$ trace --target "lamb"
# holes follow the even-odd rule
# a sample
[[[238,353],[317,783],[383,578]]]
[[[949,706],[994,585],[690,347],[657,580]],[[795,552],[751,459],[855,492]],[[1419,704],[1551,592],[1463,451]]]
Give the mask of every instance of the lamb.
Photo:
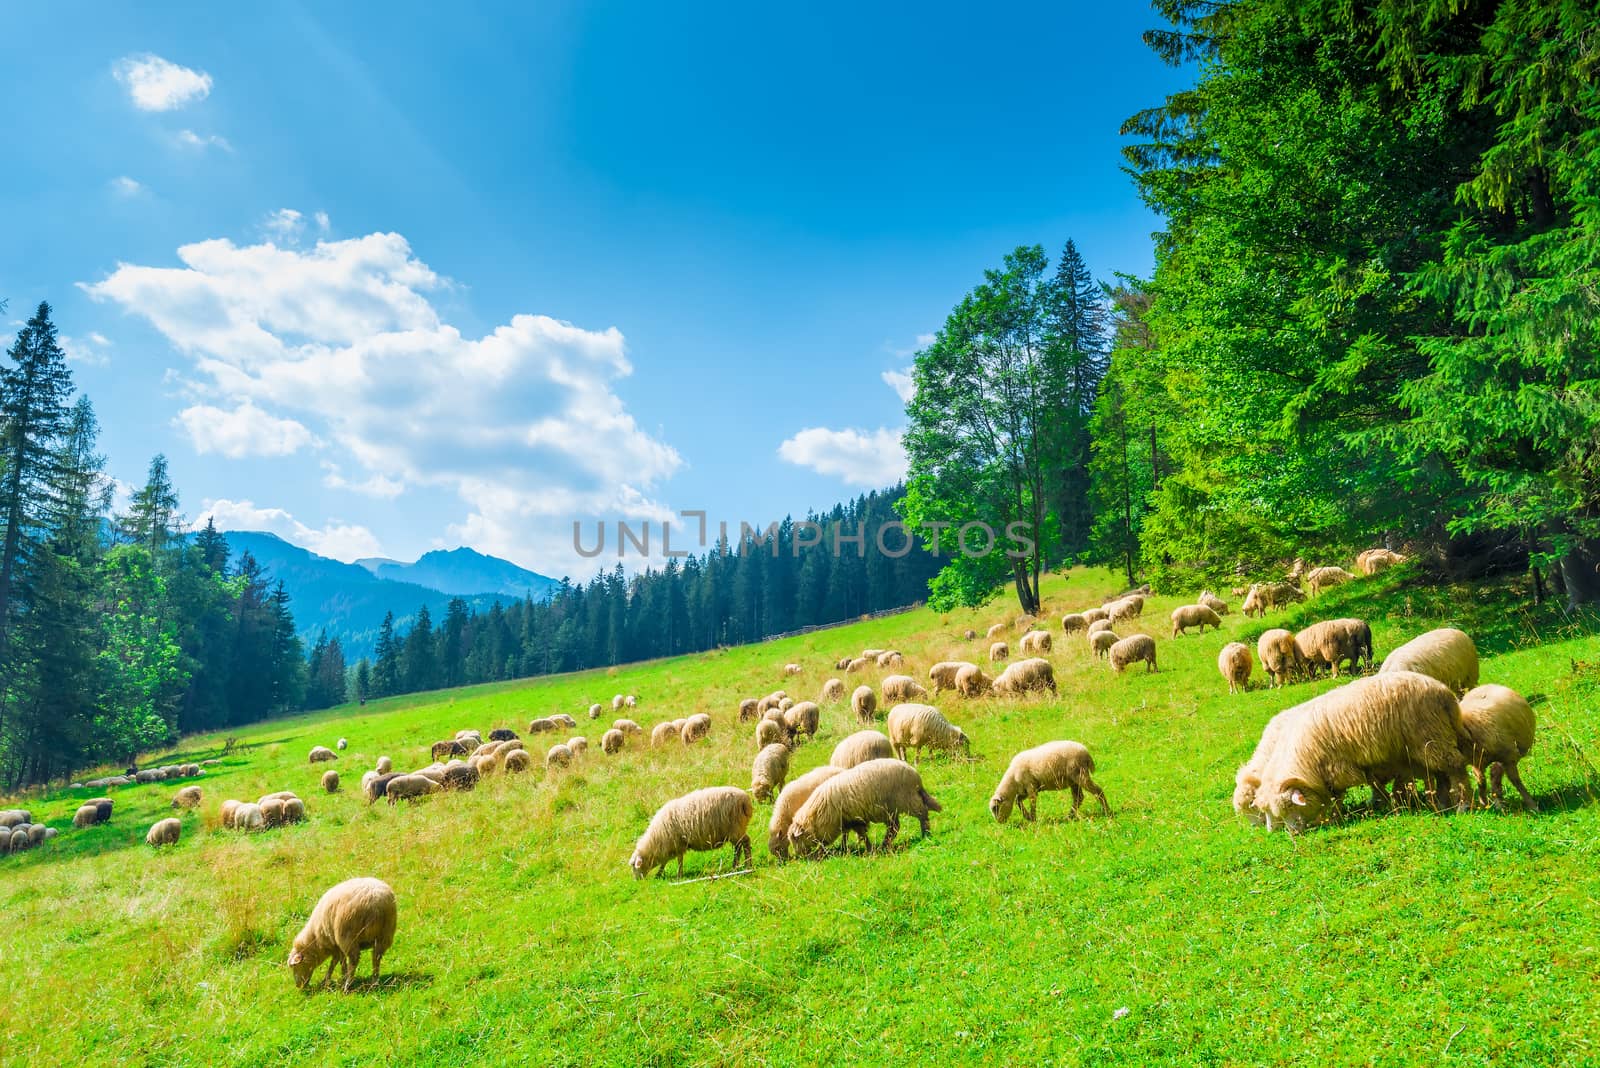
[[[232,826],[235,830],[249,833],[263,831],[266,826],[263,814],[259,805],[250,803],[241,803],[234,812]]]
[[[1321,666],[1329,667],[1334,678],[1339,676],[1341,662],[1348,661],[1351,674],[1358,672],[1363,656],[1370,667],[1372,660],[1372,638],[1370,625],[1360,619],[1342,618],[1316,623],[1295,635],[1294,641],[1306,670],[1314,677]]]
[[[309,762],[312,763],[324,762],[337,759],[337,755],[334,751],[319,745],[314,747],[310,750],[309,757]]]
[[[445,769],[443,780],[440,785],[443,790],[465,792],[474,790],[481,780],[481,772],[479,768],[466,764],[453,764]],[[522,752],[520,749],[511,752]]]
[[[1262,771],[1253,804],[1266,815],[1269,830],[1277,821],[1294,833],[1319,824],[1331,814],[1330,806],[1352,786],[1380,783],[1418,770],[1436,781],[1435,798],[1453,799],[1457,785],[1468,786],[1462,747],[1470,745],[1455,696],[1446,684],[1419,673],[1395,670],[1359,679],[1304,703],[1302,713],[1287,726]],[[1374,785],[1375,798],[1382,788]]]
[[[338,772],[330,770],[324,773],[321,779],[321,785],[326,793],[333,794],[339,792],[340,782]]]
[[[788,775],[790,759],[790,749],[781,742],[764,746],[757,754],[753,762],[751,791],[756,801],[771,801],[776,792],[781,792]]]
[[[527,772],[532,766],[532,755],[524,749],[517,749],[506,753],[503,759],[503,769],[508,774],[518,774]]]
[[[1148,635],[1140,633],[1121,639],[1111,646],[1108,652],[1109,663],[1114,672],[1121,674],[1132,663],[1143,661],[1147,666],[1147,673],[1157,671],[1156,644],[1155,639]]]
[[[820,785],[839,774],[843,769],[829,765],[824,765],[810,771],[791,781],[781,790],[774,805],[769,827],[768,849],[770,854],[782,861],[788,859],[789,851],[788,832],[795,815],[805,804]]]
[[[1183,634],[1188,627],[1198,627],[1202,634],[1207,625],[1220,630],[1221,619],[1217,612],[1203,605],[1183,605],[1171,612],[1172,634],[1174,638]]]
[[[784,725],[790,739],[797,739],[801,734],[809,738],[814,737],[820,723],[820,707],[812,702],[802,702],[791,707],[784,715]]]
[[[1003,623],[996,623],[989,627],[986,633],[986,638],[992,641],[1004,635],[1006,630],[1006,625]]]
[[[382,958],[393,943],[397,925],[396,895],[387,884],[375,878],[361,877],[341,882],[327,891],[318,901],[305,925],[295,938],[288,959],[297,987],[305,988],[322,962],[331,958],[325,982],[331,981],[335,963],[340,967],[344,991],[352,989],[362,950],[371,950],[373,983],[379,979]]]
[[[1376,575],[1394,566],[1403,562],[1406,558],[1400,554],[1384,548],[1366,550],[1356,557],[1357,570],[1366,576]]]
[[[628,863],[636,878],[643,879],[656,869],[664,877],[666,866],[675,858],[678,862],[678,875],[682,877],[685,854],[689,851],[711,851],[730,843],[734,846],[734,867],[738,866],[742,855],[747,861],[752,856],[747,827],[755,809],[748,791],[733,787],[708,787],[666,802],[655,814],[638,842]]]
[[[1518,763],[1534,745],[1535,717],[1530,704],[1519,694],[1503,685],[1487,684],[1473,688],[1462,697],[1460,703],[1462,718],[1468,738],[1467,759],[1478,775],[1478,793],[1485,804],[1492,802],[1497,809],[1503,805],[1502,776],[1509,778],[1522,797],[1525,810],[1537,813],[1538,806],[1533,796],[1520,778]]]
[[[589,706],[588,713],[588,717],[592,720],[597,719],[600,715],[602,711],[602,705],[598,703],[593,703]]]
[[[1092,777],[1095,767],[1093,759],[1086,747],[1076,741],[1052,741],[1018,753],[1012,758],[989,804],[991,815],[1000,823],[1006,823],[1015,803],[1027,821],[1035,821],[1037,813],[1037,798],[1040,792],[1069,789],[1073,797],[1070,815],[1076,818],[1086,790],[1098,799],[1106,816],[1111,814],[1107,798]]]
[[[873,662],[863,658],[857,658],[851,660],[844,669],[846,673],[857,673],[866,670]]]
[[[1041,657],[1014,662],[991,683],[991,689],[994,694],[1004,696],[1015,696],[1030,692],[1041,691],[1056,692],[1053,666]]]
[[[875,730],[863,730],[848,736],[835,747],[828,762],[830,766],[843,770],[874,759],[894,757],[894,748],[889,738]]]
[[[395,776],[387,780],[385,794],[391,806],[401,799],[414,800],[420,797],[424,797],[437,791],[442,787],[428,776],[413,773]]]
[[[625,742],[625,737],[622,731],[615,728],[610,728],[602,735],[601,742],[602,752],[608,755],[614,755],[623,749]]]
[[[830,678],[824,684],[819,696],[819,702],[832,704],[844,701],[846,697],[843,681],[837,678]]]
[[[548,750],[546,758],[546,769],[568,768],[572,764],[573,754],[570,748],[564,744],[558,743]]]
[[[613,728],[618,730],[625,735],[641,735],[643,731],[642,727],[638,723],[631,719],[616,719],[613,724]]]
[[[1105,659],[1110,649],[1121,639],[1114,631],[1104,630],[1090,636],[1090,646],[1095,656]]]
[[[903,675],[892,675],[881,680],[882,699],[885,704],[898,704],[915,698],[927,696],[927,691],[911,677]]]
[[[305,809],[304,802],[296,796],[281,801],[282,809],[281,819],[284,824],[296,824],[305,821]]]
[[[929,670],[928,675],[933,687],[933,693],[937,694],[944,690],[955,689],[955,676],[962,667],[968,666],[964,661],[943,661],[934,664]]]
[[[870,848],[867,830],[873,822],[887,825],[879,849],[887,849],[898,833],[900,816],[907,813],[918,819],[923,838],[930,832],[929,814],[943,808],[924,788],[918,771],[898,759],[875,759],[840,772],[818,785],[803,805],[795,813],[787,833],[790,847],[803,855],[814,855],[853,829]]]
[[[681,721],[669,721],[657,724],[652,730],[650,744],[653,749],[681,739]]]
[[[996,662],[1004,660],[1009,657],[1009,647],[1007,643],[1003,641],[998,641],[991,644],[989,651],[989,661]]]
[[[784,676],[797,675],[801,673],[802,669],[800,665],[795,663],[789,663],[784,666],[783,672]]]
[[[785,742],[788,733],[784,724],[776,720],[763,718],[757,725],[755,737],[758,749],[773,744]]]
[[[547,717],[539,717],[529,722],[528,733],[533,734],[555,731],[558,726],[554,719]]]
[[[1322,591],[1344,583],[1356,577],[1342,568],[1335,566],[1326,566],[1313,569],[1306,576],[1306,584],[1312,596],[1319,595]]]
[[[1053,642],[1051,634],[1046,631],[1030,631],[1023,636],[1019,644],[1019,651],[1025,654],[1041,655],[1051,652]]]
[[[754,698],[747,698],[740,701],[738,715],[739,722],[746,722],[753,721],[759,718],[761,713],[758,709],[758,700]]]
[[[490,742],[501,742],[517,740],[519,736],[512,728],[501,727],[490,730],[489,738]],[[598,714],[598,706],[591,706],[591,719]]]
[[[712,720],[709,714],[699,713],[689,716],[683,723],[681,734],[682,743],[686,746],[703,739],[709,735],[712,727]]]
[[[1242,607],[1243,612],[1247,618],[1259,616],[1264,617],[1267,610],[1265,600],[1262,595],[1260,584],[1252,584],[1245,595]]]
[[[956,692],[963,698],[976,698],[992,692],[992,680],[975,664],[965,664],[956,673],[955,684]]]
[[[970,753],[970,741],[960,728],[952,724],[932,705],[907,703],[896,705],[888,714],[886,726],[897,757],[903,761],[908,751],[912,753],[914,763],[920,763],[920,753],[923,748],[958,750],[964,753]]]
[[[181,789],[176,793],[171,803],[171,807],[192,809],[198,808],[202,800],[202,792],[199,786],[189,786]]]
[[[1265,631],[1257,641],[1257,654],[1265,673],[1271,678],[1274,688],[1285,686],[1294,678],[1305,674],[1307,669],[1303,656],[1293,634],[1286,629],[1276,628]]]
[[[1229,612],[1227,604],[1219,597],[1209,591],[1202,591],[1196,603],[1212,610],[1219,616],[1226,616]]]
[[[336,748],[341,751],[345,750],[348,746],[347,738],[342,737],[337,740]]]
[[[1220,674],[1228,683],[1230,694],[1235,693],[1246,692],[1253,663],[1250,648],[1242,642],[1231,642],[1221,650],[1217,661]]]
[[[1096,634],[1105,631],[1110,631],[1114,629],[1114,625],[1109,618],[1105,618],[1096,620],[1088,624],[1085,632],[1086,638],[1091,639]]]
[[[866,723],[873,722],[876,717],[877,705],[877,699],[872,687],[863,685],[856,688],[852,695],[851,703],[859,722]]]
[[[1069,634],[1088,629],[1089,622],[1081,613],[1070,613],[1063,616],[1061,622],[1063,634]]]
[[[1478,686],[1479,664],[1475,647],[1468,634],[1453,628],[1441,628],[1424,633],[1392,651],[1379,668],[1380,673],[1396,671],[1413,671],[1435,678],[1459,694]]]
[[[388,756],[380,756],[376,762],[375,769],[379,775],[390,774],[392,771],[392,762]]]

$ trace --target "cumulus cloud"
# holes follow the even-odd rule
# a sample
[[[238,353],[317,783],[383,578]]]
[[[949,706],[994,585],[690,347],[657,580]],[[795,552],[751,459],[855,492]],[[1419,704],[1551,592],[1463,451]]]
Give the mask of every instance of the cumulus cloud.
[[[235,501],[225,498],[205,501],[194,524],[195,528],[204,527],[209,519],[221,530],[266,531],[320,555],[347,562],[363,557],[382,555],[381,543],[366,527],[332,518],[323,528],[313,528],[298,520],[283,508],[258,507],[250,500]]]
[[[198,453],[217,453],[233,459],[255,456],[286,456],[317,443],[315,435],[299,422],[274,416],[247,400],[229,410],[210,405],[194,405],[180,412],[173,422],[185,431]]]
[[[187,148],[202,149],[214,147],[231,153],[232,147],[229,141],[219,135],[201,135],[190,129],[182,129],[174,135],[178,144]]]
[[[272,213],[262,224],[262,229],[268,234],[281,240],[294,240],[304,228],[304,218],[298,210],[283,208]]]
[[[393,499],[405,490],[404,482],[377,474],[358,480],[351,480],[344,477],[339,465],[324,460],[322,465],[324,470],[323,485],[331,489],[352,492],[366,496],[384,499]]]
[[[914,395],[914,384],[911,366],[900,370],[893,370],[882,372],[882,379],[900,398],[903,403],[909,404]]]
[[[112,178],[108,185],[113,193],[124,198],[131,198],[144,192],[145,188],[141,183],[130,177],[124,175]]]
[[[125,57],[113,65],[113,74],[127,90],[135,107],[147,111],[169,111],[206,98],[214,82],[209,74],[184,67],[152,54],[146,53]]]
[[[58,335],[58,341],[69,363],[96,366],[103,366],[109,363],[111,342],[98,332],[90,332],[82,338],[65,335]]]
[[[838,477],[848,483],[865,487],[880,487],[889,485],[905,477],[907,462],[899,431],[883,428],[872,431],[814,427],[804,429],[780,444],[778,454],[786,462]]]
[[[466,336],[442,318],[429,296],[449,284],[417,257],[401,234],[377,233],[302,249],[267,243],[241,246],[220,238],[180,247],[177,266],[120,265],[106,279],[83,287],[90,296],[146,318],[191,362],[179,383],[205,410],[210,443],[221,450],[223,438],[209,424],[218,412],[238,422],[273,420],[283,449],[297,439],[280,424],[300,426],[319,456],[355,473],[334,472],[345,488],[364,486],[378,496],[396,486],[444,488],[461,499],[465,515],[447,528],[480,548],[559,569],[572,563],[570,524],[575,520],[654,517],[667,512],[650,494],[683,464],[677,451],[640,428],[612,387],[632,371],[623,336],[614,328],[590,330],[545,315],[520,314],[481,337]]]

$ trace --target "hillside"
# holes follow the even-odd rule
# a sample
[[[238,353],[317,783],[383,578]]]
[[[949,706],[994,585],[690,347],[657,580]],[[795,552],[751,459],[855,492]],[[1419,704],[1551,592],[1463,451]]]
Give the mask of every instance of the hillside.
[[[634,880],[625,862],[658,804],[700,785],[749,785],[751,726],[736,723],[737,700],[779,688],[813,696],[840,655],[869,646],[900,648],[919,680],[935,659],[979,659],[984,626],[1016,615],[1010,603],[941,617],[925,609],[773,642],[615,669],[399,698],[243,728],[227,751],[220,735],[198,736],[149,762],[220,757],[179,845],[155,855],[142,841],[151,820],[168,815],[173,783],[118,789],[111,824],[73,831],[70,815],[90,790],[60,791],[18,802],[63,830],[51,844],[0,860],[0,979],[18,1003],[0,1022],[6,1063],[366,1064],[404,1054],[414,1064],[929,1063],[1059,1064],[1590,1063],[1600,1029],[1600,806],[1596,806],[1600,635],[1505,588],[1416,589],[1404,573],[1355,583],[1263,621],[1228,614],[1221,631],[1170,639],[1165,617],[1181,599],[1152,597],[1138,628],[1156,636],[1162,671],[1115,676],[1076,639],[1056,638],[1058,696],[937,702],[972,737],[972,760],[924,755],[922,778],[943,807],[925,841],[909,819],[893,852],[776,865],[764,849],[768,805],[756,806],[754,872],[716,881]],[[1538,744],[1521,767],[1543,810],[1372,816],[1358,790],[1345,824],[1293,838],[1241,823],[1229,808],[1233,774],[1274,712],[1338,684],[1326,679],[1289,688],[1229,696],[1214,663],[1223,642],[1343,614],[1371,619],[1379,654],[1441,622],[1463,626],[1478,638],[1485,678],[1528,694],[1540,719]],[[426,764],[428,743],[461,727],[525,726],[530,716],[568,710],[593,743],[601,732],[583,710],[620,692],[638,693],[644,726],[705,710],[716,723],[699,746],[589,755],[570,771],[486,780],[476,792],[369,809],[352,790],[383,753],[403,768]],[[332,883],[363,873],[386,879],[399,895],[399,933],[379,985],[298,995],[282,961],[314,901]],[[1037,823],[995,824],[986,803],[1013,752],[1055,737],[1088,744],[1115,816],[1068,820],[1065,794],[1043,794]],[[218,804],[288,787],[307,799],[309,822],[245,838],[218,829]],[[1043,587],[1050,615],[1099,603],[1113,579],[1079,571]],[[818,738],[796,750],[791,776],[819,764],[856,725],[847,706],[826,706]],[[306,750],[343,736],[344,793],[322,795]],[[689,879],[728,870],[726,851],[689,856]]]
[[[357,565],[380,579],[410,583],[453,595],[499,595],[510,598],[532,597],[542,601],[561,585],[559,581],[520,567],[506,560],[479,553],[467,546],[454,549],[430,551],[411,564],[383,558],[369,558],[356,561]]]

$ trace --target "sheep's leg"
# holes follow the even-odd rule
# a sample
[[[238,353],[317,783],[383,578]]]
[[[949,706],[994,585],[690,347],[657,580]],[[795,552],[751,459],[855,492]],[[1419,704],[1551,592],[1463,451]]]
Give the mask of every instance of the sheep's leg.
[[[898,818],[896,817],[887,821],[885,833],[879,847],[880,852],[887,853],[891,845],[898,833]]]
[[[377,985],[380,975],[381,960],[384,952],[384,950],[381,944],[374,944],[372,951],[372,964],[373,984]]]
[[[1519,792],[1523,800],[1525,809],[1529,812],[1539,812],[1537,803],[1531,792],[1522,782],[1517,764],[1513,763],[1504,766],[1504,772]]]
[[[1392,810],[1393,806],[1391,799],[1386,794],[1380,781],[1374,780],[1370,785],[1372,797],[1372,807],[1375,812]]]
[[[684,873],[685,853],[680,853],[677,858],[678,864],[677,877],[682,878]]]
[[[1490,780],[1491,768],[1484,766],[1475,767],[1477,779],[1475,798],[1486,808],[1490,806],[1491,793]],[[1471,783],[1469,778],[1469,788]]]
[[[1096,797],[1101,805],[1102,809],[1104,815],[1109,817],[1112,813],[1105,795],[1099,786],[1092,779],[1087,781],[1082,785],[1089,793]]]
[[[1070,790],[1073,800],[1069,814],[1069,818],[1077,818],[1084,795],[1083,787],[1077,783],[1070,784]]]
[[[361,950],[359,945],[347,954],[347,961],[344,973],[344,989],[347,993],[352,987],[358,971]]]
[[[337,950],[329,959],[329,966],[326,974],[324,978],[323,985],[327,985],[331,984],[333,977],[333,973],[336,967],[340,963],[341,955]]]

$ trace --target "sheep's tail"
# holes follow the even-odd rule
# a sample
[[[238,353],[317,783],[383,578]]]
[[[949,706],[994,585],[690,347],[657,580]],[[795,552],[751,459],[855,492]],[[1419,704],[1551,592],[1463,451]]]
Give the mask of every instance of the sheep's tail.
[[[943,812],[942,807],[938,801],[923,788],[919,786],[919,792],[921,800],[928,810],[934,812]]]

